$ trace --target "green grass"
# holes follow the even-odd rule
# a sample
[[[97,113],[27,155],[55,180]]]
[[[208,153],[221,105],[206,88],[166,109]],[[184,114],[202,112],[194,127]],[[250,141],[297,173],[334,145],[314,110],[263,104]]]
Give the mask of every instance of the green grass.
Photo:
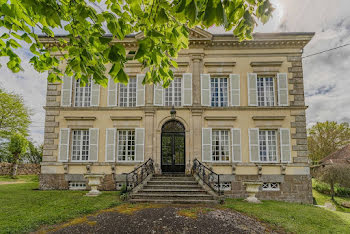
[[[120,204],[119,197],[117,192],[103,192],[99,197],[87,197],[83,196],[87,191],[43,191],[37,190],[38,186],[38,180],[36,176],[19,176],[19,180],[22,179],[28,183],[16,184],[0,185],[0,233],[22,233],[36,230],[42,225],[49,225],[63,222],[82,215],[91,213],[98,210],[108,208]],[[4,177],[0,177],[0,181],[12,181]]]
[[[264,201],[259,204],[254,204],[248,203],[242,200],[231,199],[227,199],[224,206],[257,218],[262,221],[268,223],[277,229],[281,227],[288,232],[299,233],[350,233],[350,214],[336,211],[334,212],[321,208],[310,205],[273,201]]]
[[[14,179],[13,179],[9,176],[0,176],[0,182],[38,182],[38,176],[36,175],[19,175]]]
[[[344,202],[350,202],[350,198],[346,197],[335,197],[335,203],[331,200],[331,196],[324,194],[321,193],[315,190],[313,190],[313,196],[315,199],[317,204],[319,205],[323,205],[327,202],[334,204],[336,207],[337,211],[339,211],[347,213],[350,215],[350,208],[346,208],[341,206],[341,203]]]

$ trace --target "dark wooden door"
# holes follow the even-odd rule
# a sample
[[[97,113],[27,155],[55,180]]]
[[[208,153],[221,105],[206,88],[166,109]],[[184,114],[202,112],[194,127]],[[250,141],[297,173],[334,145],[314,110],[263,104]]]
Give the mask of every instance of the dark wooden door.
[[[164,132],[163,134],[162,132],[161,143],[161,166],[162,172],[185,172],[185,133],[177,132]]]

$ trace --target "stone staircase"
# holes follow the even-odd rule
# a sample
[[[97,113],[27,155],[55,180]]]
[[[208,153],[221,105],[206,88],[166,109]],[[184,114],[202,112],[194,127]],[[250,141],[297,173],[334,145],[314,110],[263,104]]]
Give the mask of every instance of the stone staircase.
[[[188,204],[199,203],[217,203],[215,196],[211,194],[201,186],[198,183],[193,176],[189,176],[182,174],[170,174],[164,175],[154,175],[141,187],[135,191],[130,196],[130,202],[161,203],[178,203],[183,204],[190,203]]]

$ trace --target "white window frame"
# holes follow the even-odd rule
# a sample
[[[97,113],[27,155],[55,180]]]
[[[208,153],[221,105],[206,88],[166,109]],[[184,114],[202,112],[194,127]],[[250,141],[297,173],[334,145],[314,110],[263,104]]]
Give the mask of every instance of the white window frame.
[[[137,102],[136,97],[137,99],[137,78],[130,78],[128,84],[127,83],[126,87],[122,87],[123,84],[119,84],[118,90],[119,88],[118,97],[118,106],[121,107],[136,107]],[[130,88],[131,81],[130,83],[131,79],[134,83],[135,81],[135,88],[134,86],[135,92],[135,101],[134,105],[131,105],[131,93],[133,92],[130,92],[131,86]],[[122,92],[121,91],[122,88],[126,88],[127,97],[126,98],[127,100],[126,105],[122,104],[121,101]]]
[[[256,82],[257,82],[256,87],[257,91],[256,96],[257,94],[257,106],[261,107],[265,107],[276,106],[276,92],[275,81],[275,77],[273,76],[258,76]],[[272,105],[267,105],[267,79],[270,78],[272,79],[273,89],[273,101]],[[263,79],[263,93],[264,101],[263,105],[260,105],[259,97],[259,79]]]
[[[173,81],[170,84],[168,88],[164,89],[163,94],[164,106],[170,106],[181,107],[182,105],[183,98],[182,96],[183,82],[183,78],[177,77],[175,77]],[[180,97],[180,101],[179,105],[175,105],[175,83],[174,85],[175,79],[176,79],[178,83],[179,81],[180,87],[179,93],[178,97]],[[170,105],[167,105],[167,102],[165,98],[166,96],[166,92],[169,91],[171,92],[171,96],[172,100]],[[170,89],[172,90],[169,90]]]
[[[86,182],[81,181],[81,182],[74,181],[70,181],[69,184],[69,190],[86,190]]]
[[[264,182],[261,187],[262,189],[262,191],[280,191],[280,183],[276,182]],[[276,185],[278,186],[275,187],[275,185]],[[274,186],[271,186],[273,185],[274,183]]]
[[[229,105],[229,82],[227,77],[210,77],[210,106],[213,107],[228,107]],[[218,80],[218,105],[213,105],[213,100],[212,102],[213,97],[212,86],[212,80],[213,80],[216,79]],[[221,93],[221,88],[220,79],[226,79],[226,105],[222,105],[222,103],[220,99]]]
[[[90,157],[89,153],[90,147],[90,138],[89,129],[72,129],[71,134],[71,148],[70,161],[73,162],[89,162]],[[76,132],[79,131],[80,133],[80,151],[79,149],[80,155],[78,156],[80,156],[79,160],[73,160],[73,156],[74,138],[74,132]],[[82,160],[82,156],[83,142],[83,131],[85,131],[87,132],[88,140],[87,147],[88,147],[87,151],[88,153],[87,160]]]
[[[117,146],[117,162],[136,162],[136,133],[135,129],[117,129],[117,136],[116,140]],[[134,160],[128,160],[128,154],[122,155],[119,154],[119,145],[120,147],[119,137],[120,131],[127,131],[126,143],[125,147],[127,153],[128,143],[129,132],[133,131],[134,133],[134,155],[133,153]],[[120,161],[119,156],[125,156],[125,160],[121,160]]]
[[[211,146],[212,150],[211,155],[211,162],[220,162],[225,163],[230,162],[231,156],[231,146],[230,139],[231,131],[228,129],[212,129]],[[214,138],[214,132],[219,132],[219,149],[223,148],[221,147],[223,146],[227,146],[228,148],[228,160],[222,160],[223,155],[220,154],[219,156],[219,160],[214,160],[214,152],[213,148],[214,146],[213,142]],[[228,143],[227,145],[222,145],[222,132],[225,131],[226,131],[228,136],[227,143]]]
[[[92,82],[90,77],[88,80],[88,83],[86,83],[86,86],[82,87],[80,85],[81,79],[75,80],[74,85],[74,107],[89,107],[91,106],[92,90]],[[77,103],[77,89],[78,87],[81,93],[82,91],[82,101],[81,105],[78,106]],[[87,92],[89,95],[89,100],[86,104],[85,102],[85,99]]]
[[[259,129],[258,140],[259,148],[259,162],[264,163],[277,163],[278,161],[278,131],[274,129]],[[268,132],[270,131],[274,131],[275,133],[275,154],[276,160],[269,160],[269,151],[270,145],[268,139]],[[264,133],[265,132],[266,151],[266,156],[267,160],[265,161],[261,160],[261,147],[260,149],[261,143],[260,138],[262,130]]]

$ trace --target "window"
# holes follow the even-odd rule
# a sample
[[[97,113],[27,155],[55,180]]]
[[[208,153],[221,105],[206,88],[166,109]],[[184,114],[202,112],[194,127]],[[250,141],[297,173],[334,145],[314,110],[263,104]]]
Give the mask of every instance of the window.
[[[268,183],[263,183],[262,186],[262,190],[265,191],[279,191],[280,189],[279,183],[272,182],[272,183],[270,182]]]
[[[258,77],[257,80],[257,84],[258,102],[258,106],[274,106],[275,99],[274,86],[274,81],[273,77]]]
[[[119,96],[119,105],[122,107],[132,107],[136,106],[136,78],[130,78],[128,83],[127,85],[121,84],[120,83]]]
[[[213,130],[212,133],[212,161],[229,161],[229,156],[230,152],[229,147],[230,149],[229,142],[229,130]]]
[[[89,152],[89,130],[73,130],[72,133],[73,138],[72,143],[72,161],[86,161],[88,160]]]
[[[69,182],[69,189],[72,190],[85,190],[86,188],[86,183],[84,182]]]
[[[211,78],[211,106],[217,107],[221,107],[228,106],[228,83],[227,78]]]
[[[90,106],[91,96],[91,82],[89,79],[89,82],[84,85],[86,86],[81,86],[81,81],[79,78],[75,83],[75,98],[74,103],[76,107],[83,107]]]
[[[277,134],[275,130],[260,130],[259,133],[259,153],[260,161],[265,162],[276,162],[277,160],[277,149],[276,144],[277,146],[277,141],[276,136]]]
[[[165,94],[165,106],[181,106],[181,94],[182,79],[180,78],[174,78],[174,79],[169,86],[165,91],[164,96]]]
[[[133,130],[119,130],[118,133],[118,161],[135,161],[135,131]]]
[[[220,185],[220,191],[230,191],[232,186],[231,187],[231,182],[221,182]],[[217,190],[218,190],[218,183],[214,183],[214,189]]]

